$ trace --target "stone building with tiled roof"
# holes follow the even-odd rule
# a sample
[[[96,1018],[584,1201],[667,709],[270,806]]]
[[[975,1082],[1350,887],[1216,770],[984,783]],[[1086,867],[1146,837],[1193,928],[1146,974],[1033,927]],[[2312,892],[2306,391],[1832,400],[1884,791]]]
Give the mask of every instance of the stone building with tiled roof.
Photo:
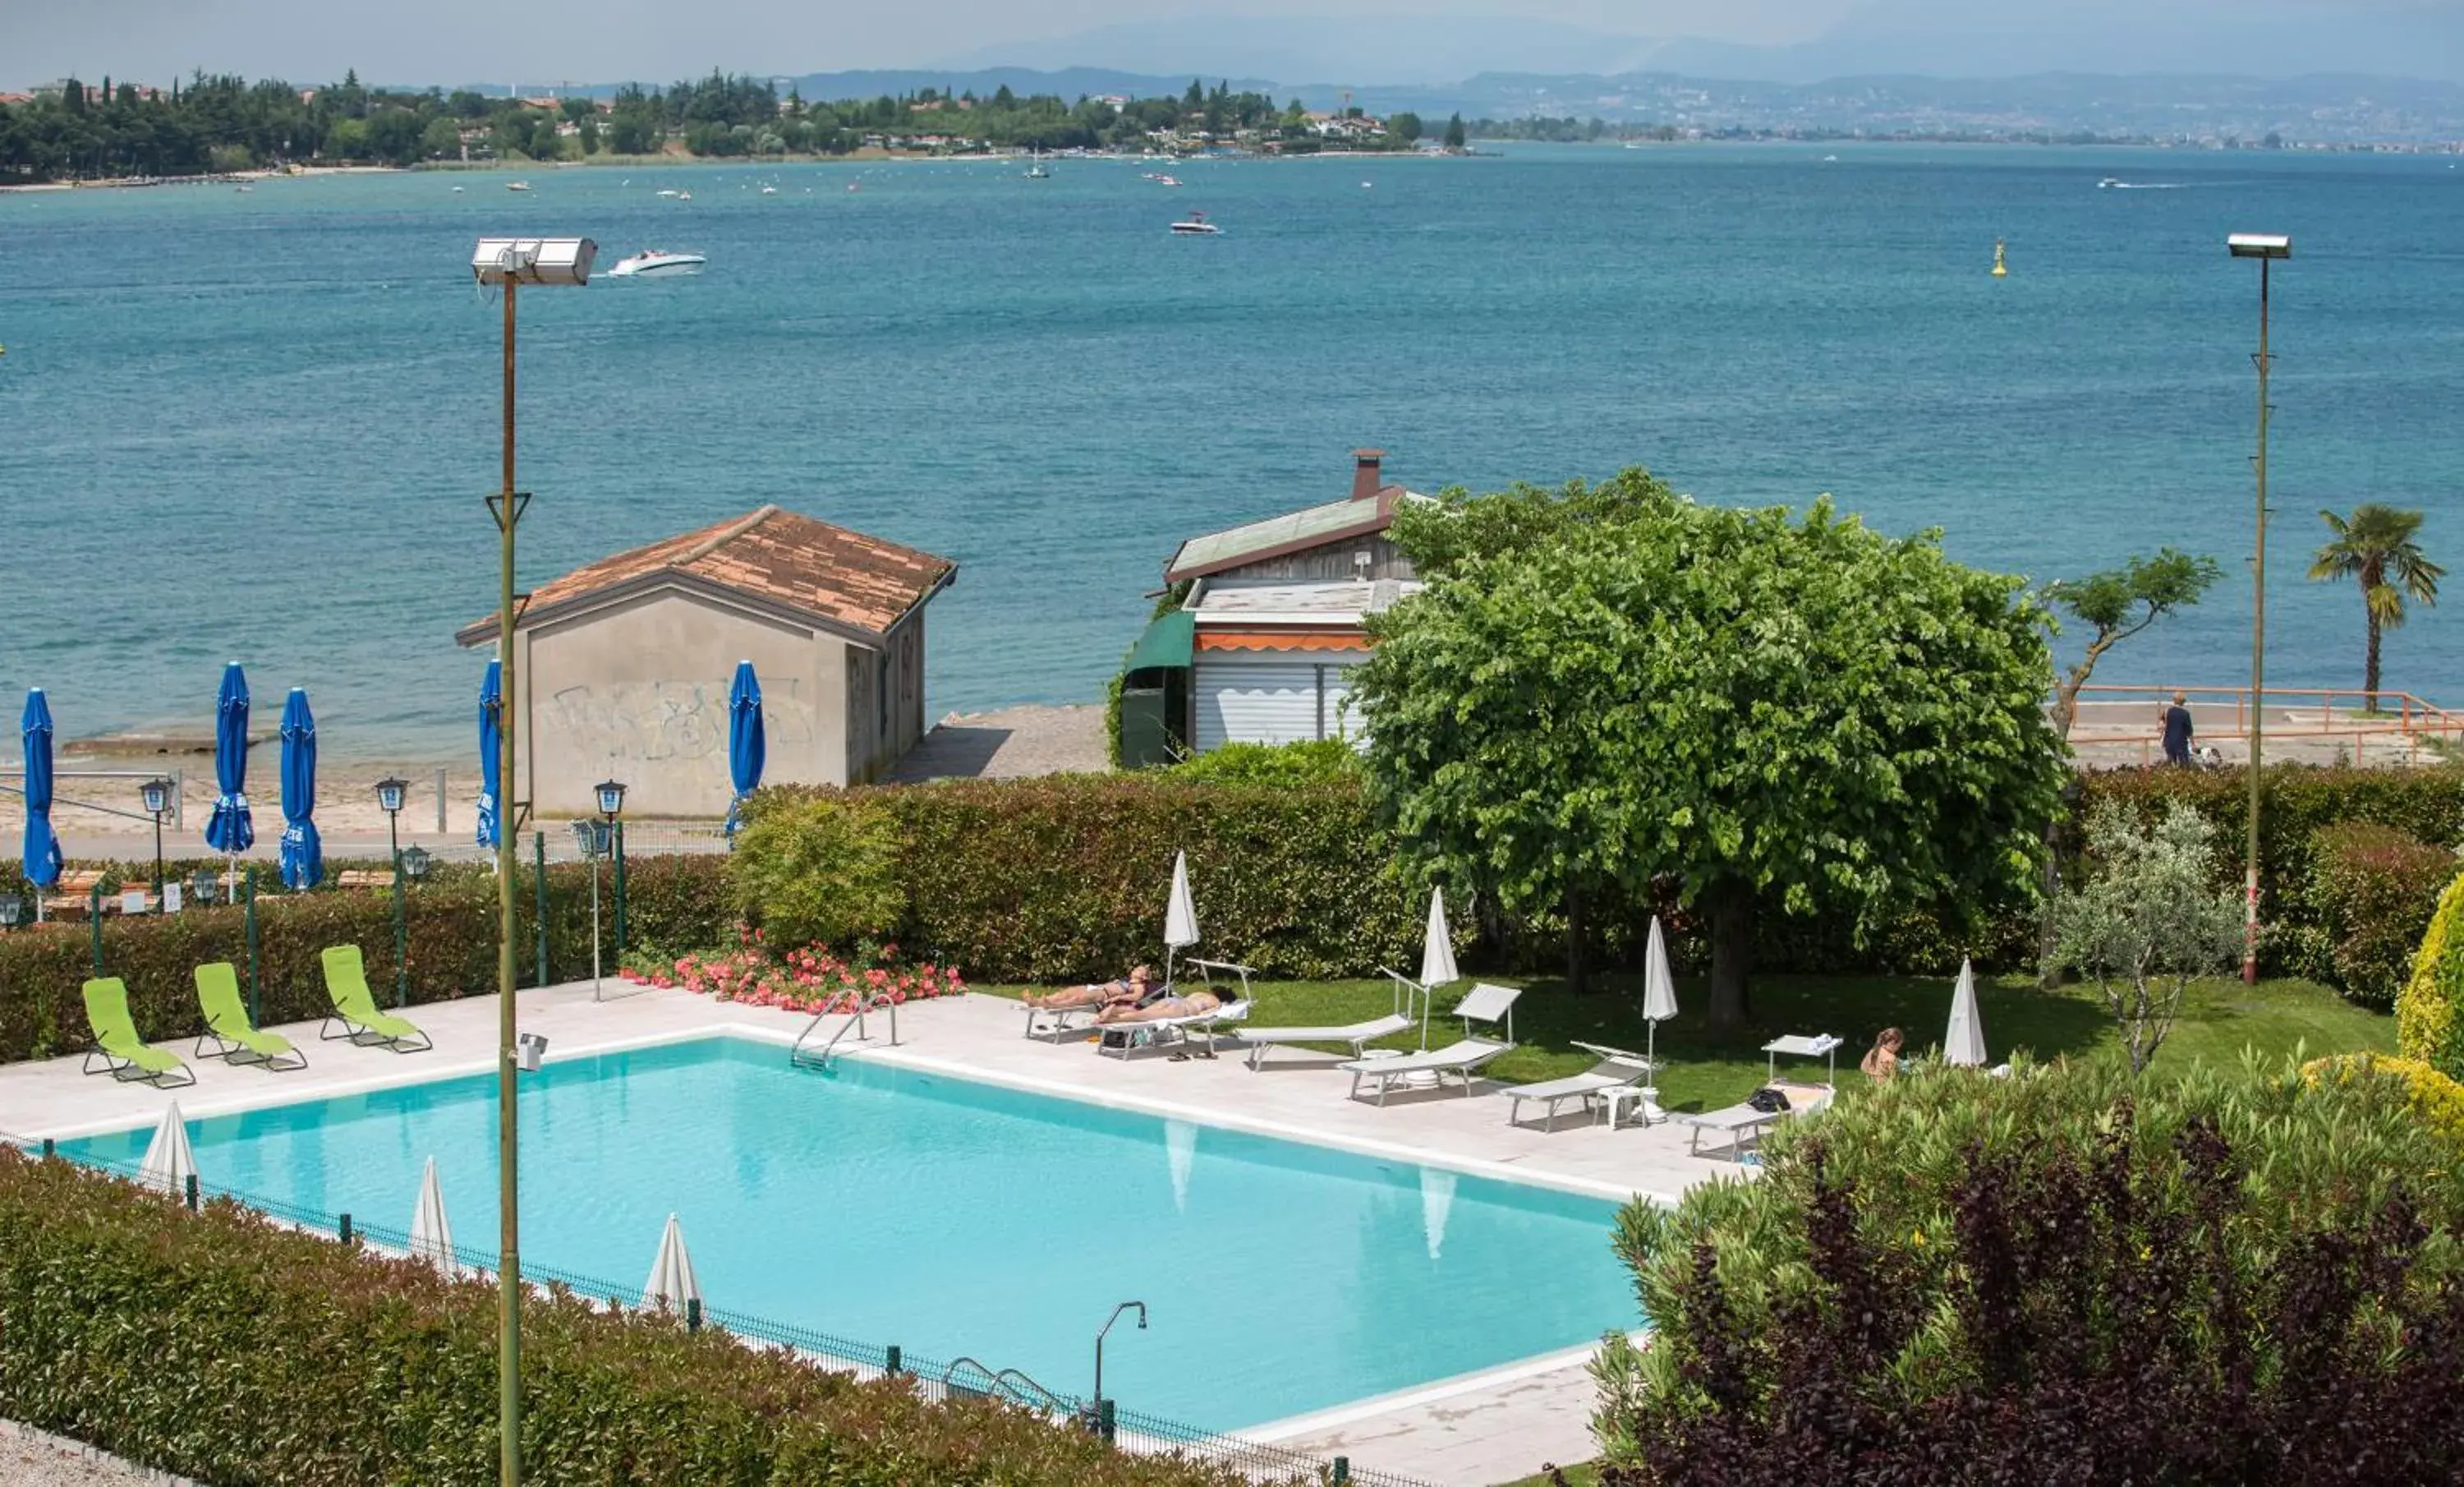
[[[745,515],[603,559],[533,589],[515,626],[515,704],[518,711],[517,777],[509,792],[546,816],[588,813],[596,782],[613,776],[628,785],[627,814],[692,818],[723,816],[729,801],[727,696],[736,662],[750,658],[760,677],[768,759],[764,781],[847,784],[877,779],[924,734],[925,607],[956,575],[954,562],[768,505]],[[462,646],[495,646],[497,625],[493,614],[456,633]]]

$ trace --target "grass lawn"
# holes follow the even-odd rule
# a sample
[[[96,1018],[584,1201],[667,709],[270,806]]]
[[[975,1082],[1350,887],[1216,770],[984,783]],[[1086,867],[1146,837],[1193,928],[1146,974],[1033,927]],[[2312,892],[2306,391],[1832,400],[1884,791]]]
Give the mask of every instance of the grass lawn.
[[[1779,1032],[1836,1033],[1846,1039],[1838,1059],[1841,1082],[1857,1081],[1856,1061],[1883,1026],[1903,1028],[1911,1054],[1938,1044],[1948,1019],[1950,983],[1945,978],[1770,975],[1756,978],[1751,994],[1754,1028],[1747,1035],[1714,1038],[1703,1021],[1704,982],[1679,978],[1680,1017],[1660,1026],[1657,1042],[1668,1066],[1659,1084],[1665,1108],[1702,1111],[1736,1102],[1763,1081],[1768,1062],[1758,1046]],[[2236,1064],[2247,1047],[2274,1061],[2302,1048],[2308,1056],[2354,1051],[2394,1051],[2393,1017],[2354,1007],[2324,987],[2295,980],[2263,982],[2255,988],[2228,980],[2196,984],[2153,1067],[2159,1073],[2201,1060]],[[1518,1048],[1487,1066],[1490,1076],[1505,1083],[1536,1081],[1588,1069],[1591,1056],[1572,1046],[1575,1039],[1641,1051],[1646,1041],[1639,976],[1595,977],[1595,990],[1577,997],[1548,978],[1499,978],[1527,988],[1513,1013]],[[1997,1061],[2023,1048],[2039,1060],[2119,1049],[2115,1029],[2092,985],[2043,993],[2026,976],[1979,980],[1979,1002],[1989,1051]],[[1381,1016],[1392,1008],[1388,982],[1261,983],[1253,1020],[1258,1026],[1341,1025]],[[1428,1033],[1433,1047],[1451,1040],[1462,1028],[1443,1015],[1468,984],[1440,992]],[[1783,1058],[1782,1075],[1817,1076],[1818,1064]],[[1417,1048],[1417,1032],[1387,1039],[1383,1046]],[[1018,988],[978,987],[979,990],[1016,996]]]
[[[1595,1487],[1599,1479],[1597,1467],[1592,1465],[1570,1465],[1562,1468],[1568,1487]],[[1552,1478],[1544,1473],[1507,1485],[1507,1487],[1553,1487]]]

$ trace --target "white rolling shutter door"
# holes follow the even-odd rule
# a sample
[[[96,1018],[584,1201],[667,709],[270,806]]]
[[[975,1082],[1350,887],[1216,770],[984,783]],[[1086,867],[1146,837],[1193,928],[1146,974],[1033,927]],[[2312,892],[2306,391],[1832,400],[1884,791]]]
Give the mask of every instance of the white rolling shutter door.
[[[1196,748],[1206,753],[1227,743],[1285,744],[1335,736],[1361,738],[1357,721],[1343,708],[1350,694],[1349,670],[1360,658],[1355,655],[1329,658],[1325,653],[1305,653],[1267,659],[1249,655],[1221,660],[1201,654],[1195,666]]]

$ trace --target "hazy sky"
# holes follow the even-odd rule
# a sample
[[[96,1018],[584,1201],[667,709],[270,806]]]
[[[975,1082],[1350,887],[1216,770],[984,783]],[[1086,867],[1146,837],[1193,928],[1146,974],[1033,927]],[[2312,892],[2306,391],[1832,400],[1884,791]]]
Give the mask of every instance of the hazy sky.
[[[2233,28],[2266,11],[2323,23],[2338,12],[2452,13],[2458,0],[2062,0],[2052,6],[2014,0],[1266,0],[1276,16],[1193,0],[1057,0],[1026,7],[1010,0],[936,0],[906,5],[818,0],[424,0],[378,5],[365,0],[0,0],[0,86],[19,86],[68,74],[163,81],[195,68],[320,82],[354,67],[371,83],[666,79],[720,68],[787,75],[853,68],[941,66],[1109,25],[1191,23],[1194,51],[1234,25],[1305,35],[1311,16],[1352,21],[1391,16],[1398,29],[1444,29],[1446,17],[1507,17],[1624,35],[1778,44],[1813,39],[1857,11],[1881,14],[1900,27],[1979,26],[1981,12],[2031,25],[2099,29],[2120,17],[2184,28]],[[1442,80],[1353,77],[1345,81]],[[1189,57],[1179,65],[1202,70],[1206,57]],[[2288,55],[2281,71],[2299,71],[2299,57]]]

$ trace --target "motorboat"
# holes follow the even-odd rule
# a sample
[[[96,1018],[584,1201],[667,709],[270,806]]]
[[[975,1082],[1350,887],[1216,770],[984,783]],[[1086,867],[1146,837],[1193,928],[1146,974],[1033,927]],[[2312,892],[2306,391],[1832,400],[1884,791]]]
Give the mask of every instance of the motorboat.
[[[706,264],[706,257],[702,255],[648,249],[620,260],[608,272],[609,277],[672,277],[697,275]]]
[[[764,184],[759,190],[759,194],[767,195],[778,194],[777,188],[772,185]]]
[[[680,193],[674,189],[661,189],[654,193],[661,198],[675,198]]]
[[[1210,235],[1220,233],[1221,228],[1207,220],[1204,211],[1192,211],[1188,218],[1171,223],[1170,232],[1180,235]]]
[[[693,199],[691,191],[688,189],[677,191],[676,199],[682,201],[689,201]]]
[[[2114,189],[2122,184],[2118,178],[2108,177],[2100,180],[2099,189]]]
[[[507,182],[506,189],[515,192],[529,192],[533,189],[530,184],[525,181]]]
[[[1170,174],[1156,174],[1153,178],[1157,185],[1169,188],[1179,188],[1183,183]]]

